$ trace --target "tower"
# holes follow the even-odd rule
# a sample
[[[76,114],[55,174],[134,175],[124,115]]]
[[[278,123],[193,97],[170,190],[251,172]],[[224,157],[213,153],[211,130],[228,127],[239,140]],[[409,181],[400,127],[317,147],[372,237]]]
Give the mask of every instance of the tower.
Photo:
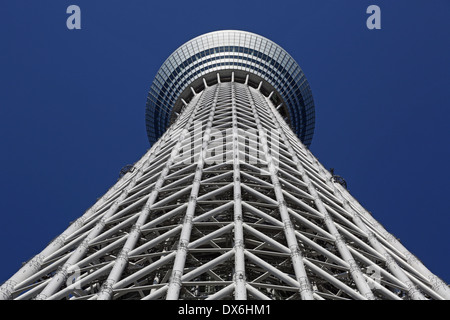
[[[164,63],[158,72],[150,89],[146,111],[147,135],[152,146],[139,161],[125,169],[119,181],[83,215],[0,287],[0,299],[144,299],[196,299],[318,299],[450,299],[448,286],[434,275],[375,220],[349,193],[338,178],[326,170],[308,150],[314,132],[314,104],[310,88],[300,67],[288,53],[270,40],[252,33],[239,31],[218,31],[199,36],[178,48]]]

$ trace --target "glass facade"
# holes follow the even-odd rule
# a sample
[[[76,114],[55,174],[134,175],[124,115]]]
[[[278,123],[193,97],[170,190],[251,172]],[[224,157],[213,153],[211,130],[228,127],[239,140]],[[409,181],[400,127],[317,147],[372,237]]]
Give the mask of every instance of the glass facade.
[[[307,147],[311,144],[314,131],[315,117],[314,104],[311,91],[305,76],[297,63],[286,51],[273,42],[261,36],[249,32],[230,30],[225,30],[204,34],[182,45],[165,61],[159,70],[151,86],[147,101],[146,112],[146,124],[147,134],[151,145],[167,130],[173,107],[183,91],[194,81],[212,72],[219,72],[223,70],[238,70],[261,77],[274,88],[282,99],[288,112],[288,119],[294,131]]]

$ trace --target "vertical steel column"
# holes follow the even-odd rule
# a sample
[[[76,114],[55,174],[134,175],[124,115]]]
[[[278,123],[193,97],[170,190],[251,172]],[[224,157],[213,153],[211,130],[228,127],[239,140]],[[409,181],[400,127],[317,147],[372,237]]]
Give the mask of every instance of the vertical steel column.
[[[450,300],[450,288],[440,279],[430,271],[418,260],[391,234],[377,221],[373,218],[371,214],[358,203],[353,197],[343,190],[337,186],[341,192],[346,194],[347,197],[345,198],[354,208],[358,208],[367,220],[371,222],[374,229],[384,236],[387,242],[393,246],[397,250],[407,258],[408,264],[426,277],[430,282],[433,289],[445,299]]]
[[[358,289],[366,299],[373,300],[375,298],[359,267],[347,247],[343,238],[337,229],[332,218],[326,209],[310,180],[308,175],[303,166],[300,160],[297,156],[285,134],[283,128],[279,125],[282,120],[280,115],[268,101],[264,99],[266,106],[275,115],[274,119],[278,128],[280,134],[285,142],[285,145],[288,149],[299,173],[306,184],[310,195],[314,197],[314,202],[319,212],[323,215],[325,223],[329,232],[332,234],[335,239],[336,246],[342,257],[349,266],[351,275]]]
[[[408,295],[414,300],[427,300],[420,292],[405,273],[403,270],[377,239],[375,234],[371,231],[361,219],[358,213],[350,206],[348,201],[342,196],[341,192],[332,181],[332,176],[320,166],[317,165],[318,161],[314,159],[312,159],[316,167],[323,176],[327,177],[326,181],[328,186],[330,186],[334,191],[334,195],[343,202],[344,209],[351,215],[356,226],[360,228],[363,234],[365,233],[371,246],[385,258],[387,266],[391,273],[407,286],[408,290]],[[372,266],[376,268],[376,264]]]
[[[96,225],[89,233],[82,242],[70,255],[68,259],[52,278],[45,288],[43,289],[41,293],[36,296],[36,300],[44,300],[57,291],[67,278],[68,274],[75,269],[79,260],[83,258],[87,251],[92,240],[102,232],[106,223],[114,216],[121,204],[126,198],[131,189],[135,186],[137,182],[144,172],[144,168],[150,164],[161,147],[169,136],[169,134],[163,136],[160,143],[149,151],[149,155],[143,165],[139,168],[134,176],[122,191],[119,197],[112,205]],[[166,132],[170,133],[171,129]]]
[[[197,106],[202,100],[203,96],[201,92],[197,102],[193,105],[189,119],[182,132],[175,147],[173,149],[170,156],[155,185],[143,209],[140,213],[137,221],[132,228],[122,249],[116,260],[112,269],[106,281],[103,283],[102,288],[97,297],[98,300],[107,300],[111,299],[113,289],[113,285],[117,282],[126,266],[128,262],[128,254],[134,247],[139,237],[141,227],[145,222],[150,212],[151,207],[157,198],[159,191],[163,184],[173,162],[175,158],[179,153],[181,145],[185,137],[188,135],[190,127],[195,118],[195,114],[197,110]]]
[[[220,90],[220,83],[215,88],[214,98],[206,127],[204,132],[202,145],[198,160],[188,204],[186,211],[176,256],[173,267],[172,274],[169,285],[166,298],[168,300],[173,300],[178,299],[180,290],[182,285],[181,280],[184,270],[184,269],[192,227],[192,220],[193,220],[197,203],[197,198],[199,191],[207,151],[207,147],[209,143],[211,134],[211,129],[216,107],[218,94]]]
[[[85,221],[95,213],[98,207],[100,207],[119,187],[131,182],[138,171],[125,175],[111,188],[90,208],[79,218],[72,223],[66,230],[52,241],[44,250],[29,261],[7,281],[0,287],[0,300],[5,300],[10,298],[12,292],[30,277],[39,270],[47,257],[61,248],[65,245],[65,239],[82,227]],[[159,142],[147,151],[146,155],[140,159],[136,165],[141,168],[151,155],[155,153],[156,148],[162,144]],[[60,278],[61,274],[66,275],[68,270],[64,270],[64,266],[58,278]]]
[[[360,218],[360,214],[366,219],[372,223],[372,227],[385,237],[387,242],[391,244],[396,250],[405,256],[411,258],[407,260],[408,264],[419,271],[417,272],[427,275],[433,289],[445,299],[450,299],[450,290],[444,282],[432,273],[414,257],[404,246],[377,221],[373,218],[371,214],[364,208],[342,187],[338,184],[332,182],[332,176],[312,154],[309,150],[306,150],[307,155],[313,164],[325,178],[327,185],[334,189],[334,193],[336,197],[343,202],[344,208],[352,215],[354,223],[365,232],[372,247],[385,257],[388,269],[401,281],[408,287],[408,296],[415,300],[421,300],[426,299],[391,255],[380,242],[377,237]]]
[[[261,123],[255,102],[248,86],[246,86],[247,95],[249,100],[254,117],[257,126],[260,143],[263,149],[274,190],[278,205],[279,211],[283,224],[283,229],[290,251],[293,267],[297,280],[300,285],[299,291],[303,300],[314,300],[311,285],[308,279],[304,265],[302,261],[303,257],[296,238],[295,231],[288,212],[286,204],[277,174],[277,169],[271,155],[268,145],[265,131]]]
[[[233,178],[234,220],[235,226],[234,231],[235,267],[233,279],[235,284],[235,300],[247,300],[245,268],[244,243],[243,227],[242,206],[240,176],[240,168],[238,132],[238,123],[236,106],[235,87],[235,83],[231,83],[232,124],[233,154]]]

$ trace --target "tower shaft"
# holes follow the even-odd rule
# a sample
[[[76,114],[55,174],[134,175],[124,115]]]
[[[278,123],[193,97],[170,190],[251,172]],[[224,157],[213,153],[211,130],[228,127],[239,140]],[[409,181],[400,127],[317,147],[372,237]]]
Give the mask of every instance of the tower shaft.
[[[182,45],[161,66],[150,89],[146,111],[147,135],[152,146],[138,162],[121,170],[122,177],[92,207],[0,287],[0,299],[77,300],[143,299],[192,300],[233,299],[294,300],[353,299],[362,300],[385,299],[399,300],[450,299],[449,287],[431,272],[350,195],[343,180],[326,170],[308,149],[314,132],[314,105],[310,88],[300,67],[286,51],[266,38],[247,32],[227,30],[204,34]]]
[[[343,187],[332,181],[332,177],[303,145],[282,118],[269,98],[247,83],[235,81],[221,82],[217,73],[218,80],[196,93],[164,135],[135,165],[135,170],[127,174],[89,211],[89,215],[70,227],[64,238],[56,239],[52,251],[46,250],[31,262],[36,268],[31,272],[20,272],[2,287],[2,297],[20,299],[298,299],[446,299],[447,287],[412,263],[393,241],[354,200]]]

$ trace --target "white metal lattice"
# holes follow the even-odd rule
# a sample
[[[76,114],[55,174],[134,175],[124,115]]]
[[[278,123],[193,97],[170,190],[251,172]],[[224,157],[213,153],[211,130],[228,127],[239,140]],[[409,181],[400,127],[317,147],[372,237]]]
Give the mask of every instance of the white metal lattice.
[[[332,176],[300,141],[283,119],[269,98],[247,83],[221,81],[218,73],[218,83],[206,87],[187,103],[178,118],[160,139],[135,165],[135,170],[126,174],[89,210],[1,287],[0,298],[8,299],[225,299],[450,299],[448,286],[429,271],[391,235],[340,185],[332,180]]]

